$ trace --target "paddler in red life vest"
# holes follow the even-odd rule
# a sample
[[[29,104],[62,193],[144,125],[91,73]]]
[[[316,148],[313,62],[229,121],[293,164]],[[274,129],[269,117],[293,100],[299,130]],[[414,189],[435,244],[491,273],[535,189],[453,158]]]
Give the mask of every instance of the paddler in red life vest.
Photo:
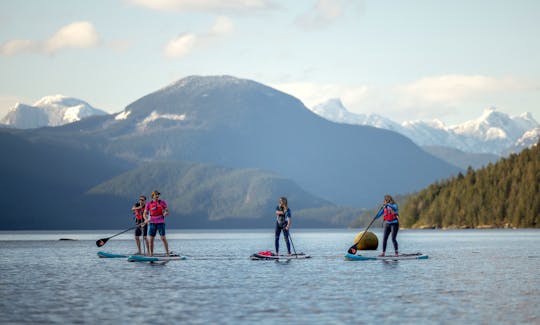
[[[148,224],[144,222],[144,217],[143,217],[146,204],[146,196],[141,195],[138,201],[133,205],[132,210],[135,216],[135,222],[138,227],[135,228],[134,240],[135,239],[138,251],[137,254],[141,256],[141,248],[140,237],[142,234],[145,247],[149,253],[149,245],[147,237],[148,229]]]
[[[396,239],[399,228],[399,224],[398,205],[390,195],[385,195],[383,204],[381,208],[375,217],[375,220],[383,215],[383,248],[382,253],[378,256],[385,256],[387,245],[387,241],[391,232],[392,235],[392,241],[394,248],[395,252],[395,256],[399,256],[398,249],[398,243]]]
[[[152,192],[152,200],[146,204],[143,217],[146,223],[150,222],[149,231],[150,240],[149,245],[149,255],[153,257],[154,247],[154,239],[157,232],[159,231],[160,237],[163,243],[165,250],[166,256],[169,256],[168,242],[167,242],[165,230],[165,218],[168,214],[167,202],[159,199],[160,193],[156,190]]]

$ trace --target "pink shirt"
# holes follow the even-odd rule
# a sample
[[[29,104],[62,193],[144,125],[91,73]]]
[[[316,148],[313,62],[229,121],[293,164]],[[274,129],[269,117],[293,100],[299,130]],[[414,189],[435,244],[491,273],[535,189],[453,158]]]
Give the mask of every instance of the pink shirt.
[[[167,209],[167,204],[165,201],[161,200],[156,201],[152,200],[151,201],[146,203],[145,210],[150,216],[150,223],[154,223],[155,224],[160,223],[164,223],[165,222],[165,218],[163,215],[164,210]]]

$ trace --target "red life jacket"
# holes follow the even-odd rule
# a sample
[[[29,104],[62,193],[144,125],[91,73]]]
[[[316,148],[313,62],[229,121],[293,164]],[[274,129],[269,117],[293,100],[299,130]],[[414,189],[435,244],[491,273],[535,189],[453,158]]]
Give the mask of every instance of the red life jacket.
[[[391,207],[387,205],[387,206],[384,207],[384,214],[383,214],[385,222],[386,221],[393,221],[397,220],[399,216],[395,212]]]
[[[143,218],[144,206],[138,206],[140,207],[136,207],[134,211],[135,217],[138,220],[142,220]]]
[[[156,201],[158,202],[151,200],[148,204],[148,209],[151,217],[154,216],[163,216],[163,208],[161,204],[161,200]]]

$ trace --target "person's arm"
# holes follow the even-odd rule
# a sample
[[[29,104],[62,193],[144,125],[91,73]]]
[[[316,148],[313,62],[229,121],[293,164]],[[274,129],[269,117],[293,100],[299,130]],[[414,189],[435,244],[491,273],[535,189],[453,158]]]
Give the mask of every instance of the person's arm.
[[[162,201],[163,216],[166,217],[169,213],[168,207],[166,202]]]
[[[374,219],[377,219],[382,216],[384,212],[384,207],[385,209],[386,205],[385,203],[380,209],[376,215]]]
[[[292,220],[290,210],[289,208],[286,213],[288,222],[286,228],[286,230],[289,230],[290,226],[291,228]]]
[[[276,216],[283,215],[284,213],[281,209],[280,205],[279,207],[278,205],[276,208]]]
[[[148,209],[148,203],[147,203],[144,208],[144,210],[143,217],[144,221],[143,225],[146,225],[148,223],[148,219],[147,215],[149,210]]]
[[[387,204],[387,206],[391,208],[397,216],[399,214],[398,209],[398,205],[396,204]]]

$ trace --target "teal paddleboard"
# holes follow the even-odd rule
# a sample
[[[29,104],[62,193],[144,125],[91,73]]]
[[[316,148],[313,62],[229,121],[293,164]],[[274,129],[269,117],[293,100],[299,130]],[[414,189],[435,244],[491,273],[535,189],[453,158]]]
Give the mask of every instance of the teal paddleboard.
[[[126,258],[129,256],[126,254],[119,254],[106,252],[100,251],[96,254],[101,258]]]

